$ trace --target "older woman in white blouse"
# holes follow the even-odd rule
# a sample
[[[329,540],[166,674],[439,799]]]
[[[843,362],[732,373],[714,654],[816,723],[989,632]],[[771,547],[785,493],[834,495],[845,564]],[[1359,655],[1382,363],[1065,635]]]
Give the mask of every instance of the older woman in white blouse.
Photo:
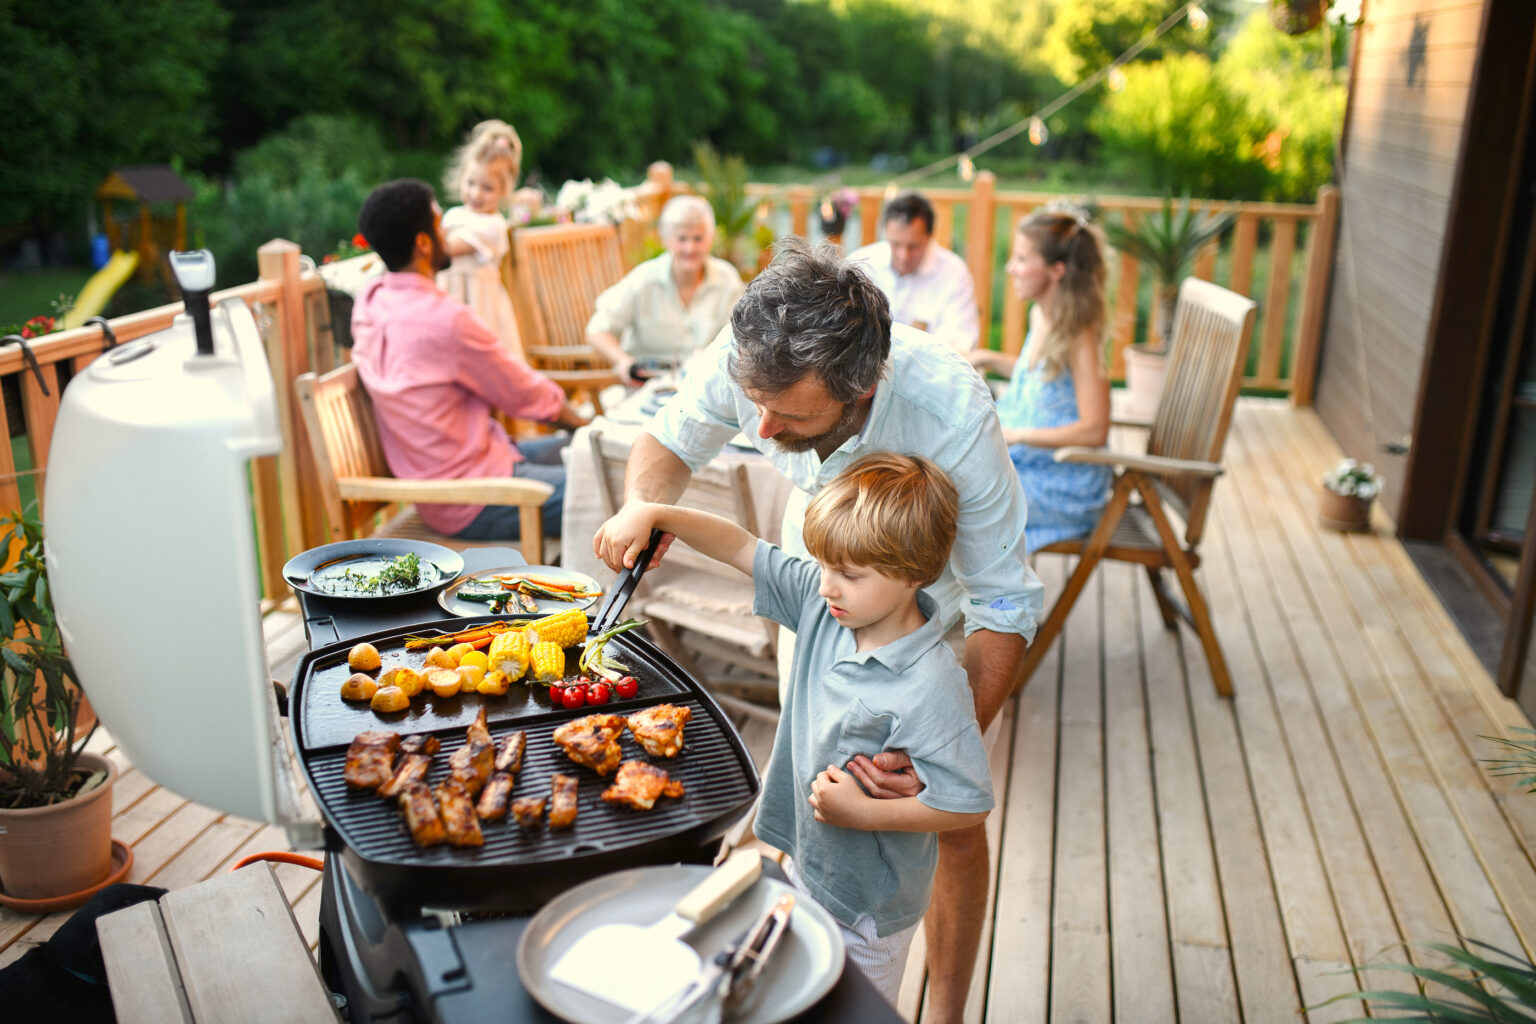
[[[657,225],[665,253],[634,268],[619,282],[601,294],[586,328],[588,342],[611,362],[620,377],[638,382],[658,367],[677,366],[696,350],[708,345],[726,323],[745,286],[737,269],[730,262],[709,256],[716,231],[711,205],[699,196],[683,195],[671,198],[663,208]]]

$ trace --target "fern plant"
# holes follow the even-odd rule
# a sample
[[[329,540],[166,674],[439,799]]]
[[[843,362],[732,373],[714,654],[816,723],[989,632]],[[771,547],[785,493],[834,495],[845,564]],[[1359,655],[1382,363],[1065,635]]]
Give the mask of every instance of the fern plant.
[[[1501,737],[1483,736],[1505,747],[1509,757],[1483,760],[1492,767],[1487,770],[1492,774],[1503,777],[1516,777],[1516,785],[1524,788],[1527,793],[1536,793],[1536,740],[1520,740]],[[1517,728],[1513,730],[1536,738],[1536,729]]]
[[[1176,206],[1171,198],[1165,198],[1159,211],[1144,217],[1133,226],[1123,220],[1105,226],[1106,238],[1119,250],[1151,268],[1156,276],[1155,294],[1158,318],[1157,331],[1159,343],[1154,350],[1166,352],[1170,342],[1179,285],[1202,247],[1225,231],[1233,219],[1230,214],[1208,215],[1196,214],[1187,195]]]
[[[1529,1024],[1536,1019],[1536,968],[1529,961],[1481,941],[1468,939],[1468,944],[1490,954],[1486,956],[1447,943],[1420,943],[1419,947],[1436,951],[1465,968],[1466,974],[1411,964],[1373,964],[1358,970],[1390,970],[1411,975],[1419,980],[1421,990],[1426,982],[1458,994],[1463,998],[1393,990],[1349,992],[1319,1005],[1324,1006],[1343,1000],[1363,1000],[1380,1017],[1380,1011],[1393,1008],[1392,1020],[1428,1024]],[[1342,1024],[1369,1024],[1368,1018],[1354,1018]],[[1494,983],[1490,992],[1481,985],[1484,980]]]
[[[747,193],[748,166],[740,155],[721,155],[706,141],[693,146],[693,156],[701,178],[701,192],[711,206],[716,222],[714,254],[733,262],[748,276],[755,272],[759,251],[772,243],[772,233],[765,228],[753,231],[759,203]]]

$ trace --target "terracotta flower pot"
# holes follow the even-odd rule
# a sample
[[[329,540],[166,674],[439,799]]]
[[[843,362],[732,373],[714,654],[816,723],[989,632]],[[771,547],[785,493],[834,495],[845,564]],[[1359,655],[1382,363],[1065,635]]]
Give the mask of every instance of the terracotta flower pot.
[[[1371,508],[1373,500],[1350,495],[1342,495],[1323,486],[1319,506],[1319,521],[1324,527],[1345,532],[1362,532],[1370,529]]]
[[[107,780],[83,796],[46,807],[18,809],[0,808],[0,888],[7,896],[20,899],[49,899],[87,890],[105,880],[112,870],[112,787],[118,772],[110,759],[87,752],[77,759],[78,767],[91,771],[107,769]]]

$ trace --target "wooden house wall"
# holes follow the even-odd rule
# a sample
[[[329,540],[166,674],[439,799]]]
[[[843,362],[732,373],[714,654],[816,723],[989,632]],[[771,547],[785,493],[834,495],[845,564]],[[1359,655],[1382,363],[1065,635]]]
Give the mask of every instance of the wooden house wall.
[[[1342,219],[1319,370],[1316,407],[1345,452],[1376,464],[1387,478],[1383,509],[1396,518],[1401,501],[1406,458],[1385,452],[1384,445],[1407,441],[1412,430],[1421,372],[1478,40],[1484,0],[1365,0],[1348,114],[1343,165],[1340,174]]]

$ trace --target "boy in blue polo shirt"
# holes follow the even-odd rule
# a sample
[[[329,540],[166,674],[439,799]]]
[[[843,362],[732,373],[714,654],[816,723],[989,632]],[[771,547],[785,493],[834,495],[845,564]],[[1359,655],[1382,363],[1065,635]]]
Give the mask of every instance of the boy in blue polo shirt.
[[[629,507],[620,515],[635,517],[632,536],[647,537],[653,526],[674,534],[690,546],[754,577],[756,612],[796,631],[795,657],[755,824],[759,839],[791,855],[791,877],[839,919],[850,956],[894,1004],[913,933],[928,907],[937,855],[937,832],[975,824],[993,807],[988,763],[966,676],[943,637],[935,603],[920,589],[940,577],[953,544],[958,501],[953,483],[932,462],[919,457],[876,452],[855,462],[813,497],[804,520],[804,540],[815,561],[794,558],[723,518],[699,510],[654,504]],[[845,766],[856,754],[906,750],[925,788],[914,798],[878,799],[868,796]],[[631,565],[641,551],[630,550],[624,562]]]

